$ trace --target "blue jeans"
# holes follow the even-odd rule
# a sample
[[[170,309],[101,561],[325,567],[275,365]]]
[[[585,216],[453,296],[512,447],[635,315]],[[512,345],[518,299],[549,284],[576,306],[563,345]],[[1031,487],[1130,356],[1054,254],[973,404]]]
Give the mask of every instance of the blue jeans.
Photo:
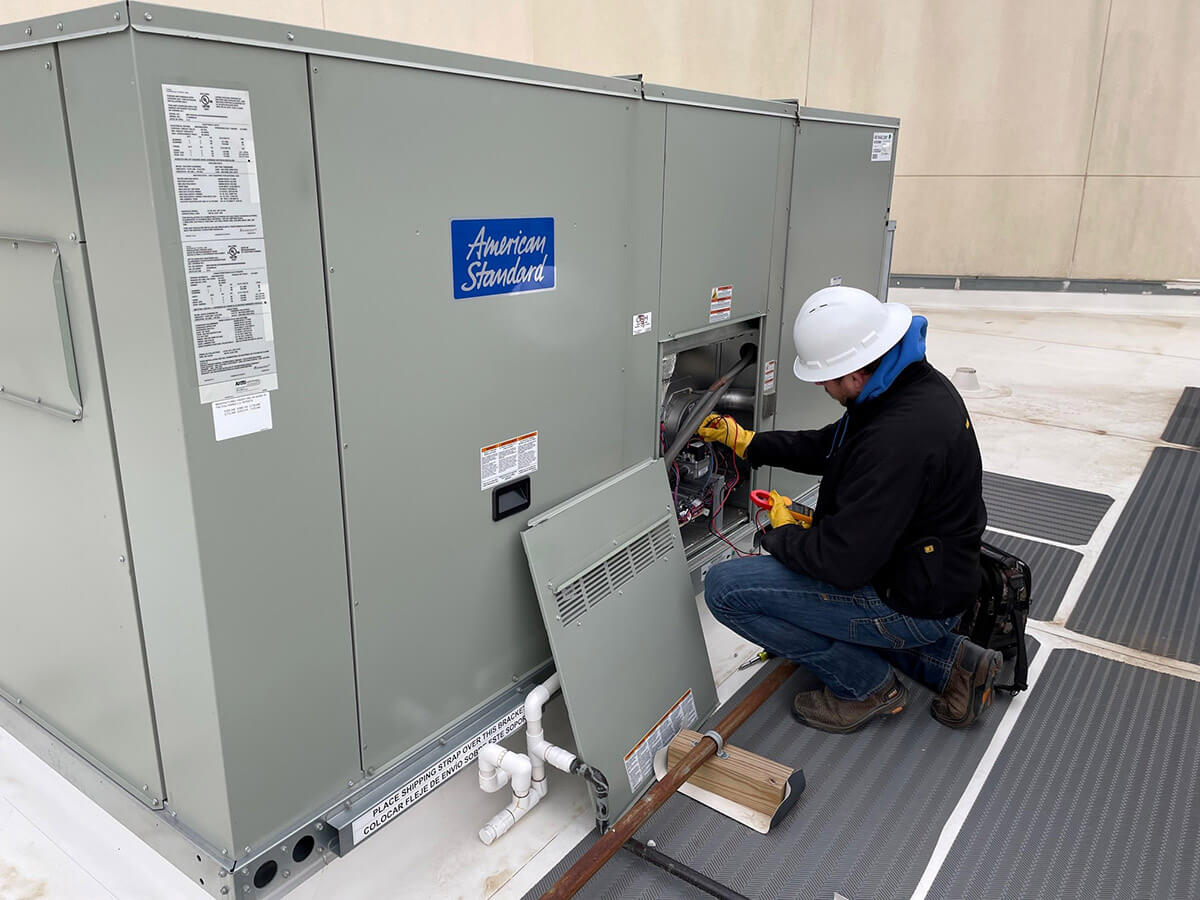
[[[797,662],[817,675],[838,698],[860,700],[889,683],[894,666],[939,693],[946,688],[963,636],[951,633],[960,616],[938,619],[915,618],[897,613],[882,602],[871,586],[846,591],[791,570],[772,557],[765,555],[730,560],[711,567],[705,579],[705,600],[716,619],[740,635],[760,645],[773,654]]]

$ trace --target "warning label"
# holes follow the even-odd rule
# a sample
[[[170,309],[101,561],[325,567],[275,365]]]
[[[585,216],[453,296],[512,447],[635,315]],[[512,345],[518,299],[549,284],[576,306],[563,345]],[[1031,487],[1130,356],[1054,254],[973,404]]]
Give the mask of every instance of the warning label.
[[[635,792],[644,781],[654,776],[653,760],[656,753],[663,748],[683,729],[692,727],[699,720],[692,691],[689,690],[665,713],[655,725],[624,757],[625,768],[631,789]]]
[[[764,364],[763,377],[763,394],[770,394],[774,392],[776,388],[776,371],[777,361],[773,359],[768,361]]]
[[[481,490],[485,491],[500,484],[529,474],[538,470],[538,432],[534,431],[496,444],[481,448]]]
[[[652,312],[647,312],[633,315],[632,334],[635,335],[646,333],[650,331],[652,327]]]
[[[453,775],[476,760],[480,747],[505,739],[525,724],[524,701],[498,721],[440,759],[378,803],[368,812],[355,819],[352,824],[353,844],[356,845],[377,831]]]
[[[895,135],[891,132],[874,132],[873,137],[871,157],[871,162],[884,161],[890,161],[892,157],[893,139]]]
[[[203,404],[278,388],[272,321],[249,93],[245,91],[164,84],[162,90],[175,190],[182,253],[192,324],[200,398]]]
[[[710,300],[709,323],[727,320],[731,317],[733,285],[713,287]]]

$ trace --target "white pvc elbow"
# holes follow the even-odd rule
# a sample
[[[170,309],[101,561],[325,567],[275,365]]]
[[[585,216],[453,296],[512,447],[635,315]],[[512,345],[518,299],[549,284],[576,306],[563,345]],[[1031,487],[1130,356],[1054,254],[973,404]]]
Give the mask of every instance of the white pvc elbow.
[[[531,784],[531,762],[525,755],[511,752],[497,744],[491,743],[481,748],[478,755],[480,788],[488,792],[494,792],[511,782],[514,795],[522,795],[528,792]]]

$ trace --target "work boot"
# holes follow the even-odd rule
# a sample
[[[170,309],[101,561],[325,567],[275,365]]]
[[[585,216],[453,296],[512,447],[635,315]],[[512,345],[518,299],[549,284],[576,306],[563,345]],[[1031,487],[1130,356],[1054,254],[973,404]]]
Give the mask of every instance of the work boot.
[[[898,714],[903,710],[907,700],[907,689],[893,676],[886,685],[861,700],[848,700],[835,697],[827,687],[797,693],[792,704],[792,715],[801,723],[823,731],[835,733],[849,733],[859,730],[874,718]]]
[[[993,701],[993,682],[1002,665],[1003,657],[999,651],[986,649],[965,639],[960,645],[946,688],[931,704],[931,714],[937,721],[951,728],[966,728],[978,719]]]

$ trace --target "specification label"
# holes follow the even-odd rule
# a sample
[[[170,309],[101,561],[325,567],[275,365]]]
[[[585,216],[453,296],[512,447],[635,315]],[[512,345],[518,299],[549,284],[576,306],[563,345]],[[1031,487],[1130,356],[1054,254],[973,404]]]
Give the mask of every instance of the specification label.
[[[164,84],[162,90],[171,158],[201,402],[208,403],[278,388],[270,301],[249,95],[247,91]]]
[[[481,448],[481,490],[485,491],[493,487],[536,471],[538,467],[538,432],[534,431],[496,444]]]
[[[893,139],[895,135],[891,132],[874,132],[873,136],[871,158],[871,162],[884,161],[890,161],[892,157]]]
[[[717,286],[712,289],[710,299],[709,322],[714,322],[727,320],[731,317],[733,285]]]
[[[353,844],[357,845],[400,814],[453,775],[476,760],[480,748],[489,743],[497,742],[511,735],[525,724],[524,701],[501,719],[450,752],[375,805],[370,811],[352,821]]]
[[[654,776],[653,760],[656,753],[668,744],[683,729],[692,727],[699,719],[692,692],[690,689],[671,707],[655,725],[624,757],[625,768],[631,789],[635,792],[646,779]]]

